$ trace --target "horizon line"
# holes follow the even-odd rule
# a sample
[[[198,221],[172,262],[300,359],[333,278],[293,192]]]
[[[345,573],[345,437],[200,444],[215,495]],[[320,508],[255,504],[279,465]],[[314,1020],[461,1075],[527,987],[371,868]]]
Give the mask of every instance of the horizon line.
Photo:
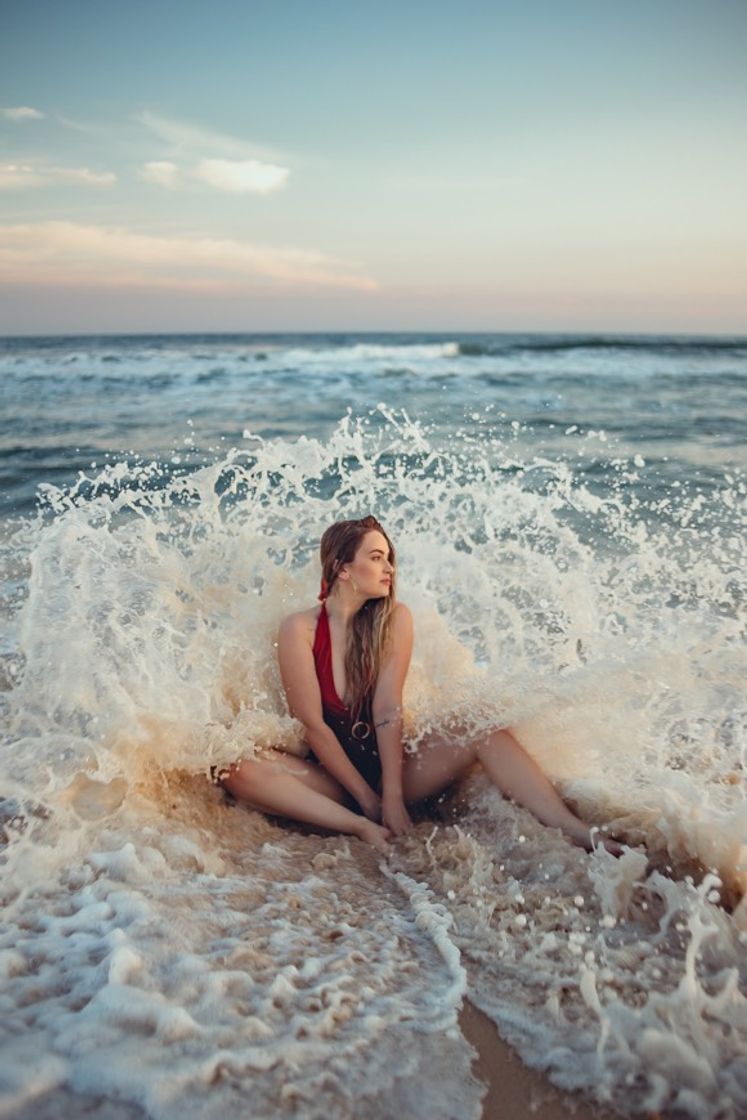
[[[166,337],[235,337],[340,336],[351,335],[392,336],[423,335],[448,338],[453,335],[465,336],[476,335],[507,336],[528,335],[537,336],[608,338],[644,338],[727,339],[747,342],[747,335],[729,331],[707,332],[683,332],[675,330],[648,331],[591,329],[555,330],[545,328],[513,330],[499,329],[467,330],[456,327],[449,330],[438,330],[411,328],[404,330],[338,328],[327,330],[323,328],[276,330],[189,330],[139,331],[135,330],[82,332],[78,331],[62,332],[43,331],[19,334],[0,334],[0,341],[17,341],[42,338],[79,338],[83,339],[117,337],[155,338]]]

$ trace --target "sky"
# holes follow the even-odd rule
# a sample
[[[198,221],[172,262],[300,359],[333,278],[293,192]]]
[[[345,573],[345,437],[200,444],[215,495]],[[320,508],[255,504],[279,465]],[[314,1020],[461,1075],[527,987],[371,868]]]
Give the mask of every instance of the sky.
[[[747,2],[743,0],[513,0],[376,0],[127,0],[0,0],[0,335],[196,331],[577,331],[747,334]]]

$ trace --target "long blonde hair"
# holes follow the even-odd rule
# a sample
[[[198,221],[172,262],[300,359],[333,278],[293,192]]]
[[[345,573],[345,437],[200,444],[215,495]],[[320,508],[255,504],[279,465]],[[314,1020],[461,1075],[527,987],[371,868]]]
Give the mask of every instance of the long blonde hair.
[[[327,528],[321,537],[320,552],[322,571],[322,589],[319,598],[324,599],[334,585],[342,565],[352,563],[365,534],[373,529],[379,531],[387,541],[389,552],[388,559],[394,570],[389,595],[367,600],[353,617],[348,633],[344,659],[348,693],[352,697],[350,707],[353,721],[359,720],[364,707],[371,697],[389,644],[391,616],[395,605],[395,550],[386,532],[375,517],[369,516],[359,519],[338,521]]]

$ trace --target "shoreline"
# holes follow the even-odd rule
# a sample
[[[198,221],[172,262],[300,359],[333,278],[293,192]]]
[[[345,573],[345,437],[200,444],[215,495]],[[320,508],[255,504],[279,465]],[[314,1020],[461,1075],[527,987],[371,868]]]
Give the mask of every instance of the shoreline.
[[[522,1062],[519,1056],[500,1036],[494,1023],[465,996],[458,1017],[459,1028],[466,1039],[479,1052],[472,1065],[472,1073],[487,1086],[487,1093],[483,1101],[482,1120],[568,1120],[572,1116],[577,1120],[612,1120],[619,1115],[607,1107],[590,1101],[582,1094],[558,1089],[541,1073],[531,1069]]]

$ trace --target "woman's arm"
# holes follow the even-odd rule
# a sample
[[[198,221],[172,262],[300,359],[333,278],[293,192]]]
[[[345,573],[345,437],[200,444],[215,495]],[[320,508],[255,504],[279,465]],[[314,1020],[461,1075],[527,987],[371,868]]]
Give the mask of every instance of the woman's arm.
[[[411,659],[413,640],[413,628],[411,611],[404,603],[398,603],[393,612],[391,623],[391,643],[388,655],[380,671],[373,698],[372,712],[382,766],[382,797],[384,804],[384,818],[389,817],[395,832],[406,831],[410,824],[402,799],[402,759],[403,755],[402,738],[403,720],[402,701],[404,684]]]
[[[291,714],[303,724],[306,738],[322,764],[353,796],[367,815],[373,804],[372,799],[378,797],[349,759],[331,728],[323,720],[321,694],[310,641],[308,619],[301,615],[291,615],[282,622],[278,634],[278,655],[280,671]]]

